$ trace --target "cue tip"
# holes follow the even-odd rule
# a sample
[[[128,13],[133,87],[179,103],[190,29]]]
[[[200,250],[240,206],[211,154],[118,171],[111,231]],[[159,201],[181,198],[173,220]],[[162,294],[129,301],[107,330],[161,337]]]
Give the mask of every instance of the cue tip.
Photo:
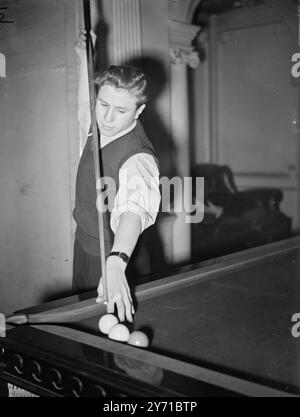
[[[11,324],[18,324],[16,325],[22,324],[26,324],[28,323],[28,319],[27,315],[23,314],[16,314],[14,315],[13,315],[6,317],[6,323]]]

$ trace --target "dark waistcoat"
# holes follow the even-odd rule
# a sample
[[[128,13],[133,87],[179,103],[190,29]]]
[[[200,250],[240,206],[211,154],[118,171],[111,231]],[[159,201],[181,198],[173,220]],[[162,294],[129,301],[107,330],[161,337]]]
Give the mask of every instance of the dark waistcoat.
[[[75,207],[73,213],[74,218],[77,224],[76,234],[75,236],[79,241],[86,252],[95,255],[100,255],[99,233],[98,222],[98,213],[96,205],[96,189],[94,165],[93,152],[93,141],[92,136],[89,136],[79,163],[76,181],[76,190]],[[117,193],[119,187],[119,171],[122,165],[133,155],[139,153],[147,153],[153,156],[158,165],[158,161],[154,149],[147,137],[141,124],[137,121],[136,127],[131,131],[125,135],[113,141],[101,149],[101,153],[102,171],[104,176],[111,178],[115,181]],[[110,211],[106,211],[103,216],[104,226],[104,234],[106,254],[108,255],[111,250],[114,236],[110,226]],[[107,193],[115,191],[109,187],[104,191]],[[110,201],[112,200],[110,195]]]

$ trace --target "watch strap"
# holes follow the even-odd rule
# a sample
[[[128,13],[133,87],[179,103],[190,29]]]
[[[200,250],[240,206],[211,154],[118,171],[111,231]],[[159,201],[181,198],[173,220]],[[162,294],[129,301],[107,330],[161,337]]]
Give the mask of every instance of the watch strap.
[[[129,257],[126,253],[117,251],[112,251],[114,252],[110,252],[110,255],[109,253],[108,257],[112,256],[116,256],[122,259],[122,261],[126,263],[126,264],[128,263],[130,258]]]

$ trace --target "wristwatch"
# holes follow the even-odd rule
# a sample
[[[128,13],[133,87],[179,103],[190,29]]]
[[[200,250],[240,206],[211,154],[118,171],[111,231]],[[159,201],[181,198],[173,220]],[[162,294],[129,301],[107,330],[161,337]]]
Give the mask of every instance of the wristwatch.
[[[115,251],[111,252],[108,256],[108,257],[113,256],[117,256],[122,259],[122,261],[126,263],[126,264],[128,263],[130,258],[129,257],[126,253],[122,252]]]

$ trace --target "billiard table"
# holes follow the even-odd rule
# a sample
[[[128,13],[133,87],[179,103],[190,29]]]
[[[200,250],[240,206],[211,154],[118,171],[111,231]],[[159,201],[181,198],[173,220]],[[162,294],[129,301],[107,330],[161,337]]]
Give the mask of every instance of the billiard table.
[[[115,396],[142,397],[157,396],[161,397],[244,396],[300,396],[300,340],[294,315],[300,312],[300,237],[289,239],[179,269],[164,277],[135,287],[137,310],[133,324],[130,329],[142,330],[147,333],[151,341],[150,347],[144,349],[111,340],[98,331],[98,320],[105,312],[105,307],[95,303],[95,293],[80,294],[23,310],[27,315],[39,313],[40,323],[27,325],[7,325],[5,337],[0,337],[0,381],[12,384],[42,396]],[[86,313],[71,323],[51,323],[51,314],[62,314],[71,306]]]

